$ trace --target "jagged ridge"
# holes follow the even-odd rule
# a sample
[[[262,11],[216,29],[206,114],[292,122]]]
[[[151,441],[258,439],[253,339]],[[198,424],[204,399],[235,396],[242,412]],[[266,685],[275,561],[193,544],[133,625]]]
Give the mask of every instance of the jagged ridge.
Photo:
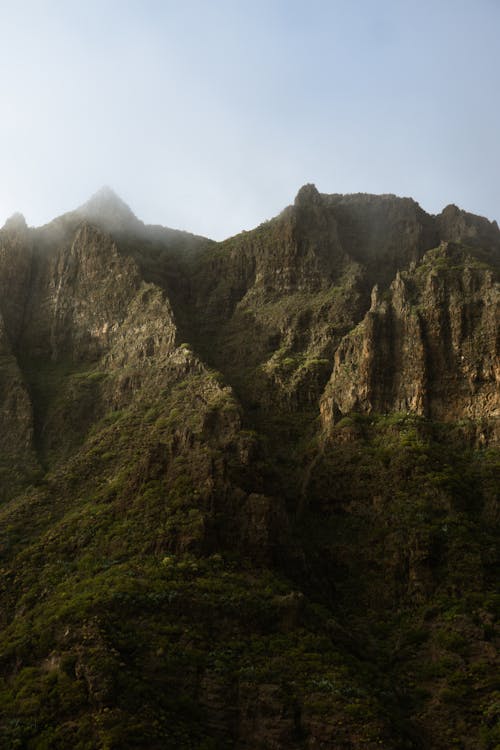
[[[428,216],[414,201],[393,196],[326,196],[309,185],[301,189],[293,206],[259,228],[220,243],[142,224],[115,195],[105,190],[82,208],[40,229],[29,229],[17,218],[0,231],[0,412],[2,421],[1,590],[1,738],[6,746],[312,748],[317,746],[434,748],[494,746],[493,581],[497,482],[495,478],[498,413],[498,226],[449,206],[439,217]]]

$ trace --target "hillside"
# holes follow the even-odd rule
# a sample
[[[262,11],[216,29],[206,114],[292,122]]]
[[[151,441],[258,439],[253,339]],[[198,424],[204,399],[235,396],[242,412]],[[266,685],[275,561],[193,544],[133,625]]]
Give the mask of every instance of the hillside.
[[[389,195],[324,195],[308,184],[277,218],[222,242],[143,223],[110,189],[103,189],[79,209],[33,229],[17,214],[0,231],[0,747],[36,750],[216,749],[259,750],[411,750],[495,750],[500,742],[498,636],[498,498],[500,483],[500,232],[496,224],[452,206],[431,217],[413,200]]]

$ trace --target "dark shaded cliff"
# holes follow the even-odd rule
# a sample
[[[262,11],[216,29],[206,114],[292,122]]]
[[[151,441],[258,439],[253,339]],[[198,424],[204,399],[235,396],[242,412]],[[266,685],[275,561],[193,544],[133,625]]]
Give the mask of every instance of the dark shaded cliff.
[[[499,306],[500,233],[496,224],[449,206],[437,217],[427,215],[414,201],[390,196],[324,195],[308,184],[276,219],[220,243],[143,223],[107,188],[79,209],[35,230],[16,215],[0,231],[0,740],[6,748],[219,748],[260,749],[367,748],[494,749],[498,742],[496,636],[500,409]]]

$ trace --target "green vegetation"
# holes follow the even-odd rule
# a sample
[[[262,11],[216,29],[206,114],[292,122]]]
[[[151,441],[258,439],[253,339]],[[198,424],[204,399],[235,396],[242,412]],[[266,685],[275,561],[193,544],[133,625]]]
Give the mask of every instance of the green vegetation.
[[[459,735],[460,721],[479,730],[478,746],[492,749],[495,734],[489,718],[494,705],[488,692],[496,685],[487,660],[487,647],[470,649],[471,640],[488,643],[492,640],[494,537],[482,510],[498,462],[495,452],[470,450],[455,440],[452,428],[407,414],[380,416],[349,415],[336,425],[337,433],[356,427],[356,442],[337,442],[317,460],[307,488],[307,505],[283,551],[283,566],[256,566],[233,542],[239,511],[218,520],[219,540],[211,544],[209,531],[219,514],[213,495],[203,490],[203,467],[216,463],[222,437],[218,430],[211,448],[205,442],[213,432],[208,409],[200,412],[193,398],[212,382],[209,376],[193,376],[178,383],[154,409],[146,399],[127,409],[107,413],[93,427],[74,459],[48,476],[48,484],[7,506],[11,522],[4,532],[4,628],[2,632],[1,741],[11,747],[128,748],[150,746],[197,748],[211,736],[218,747],[231,747],[230,708],[242,691],[259,696],[262,685],[275,685],[277,712],[302,705],[304,733],[309,722],[328,720],[342,736],[391,747],[395,736],[410,744],[415,710],[430,728],[443,719]],[[223,695],[219,730],[209,729],[214,706],[199,697],[200,681]],[[309,561],[290,578],[286,558],[299,543]],[[212,392],[214,415],[219,415],[230,406],[218,385]],[[238,430],[230,440],[259,441],[258,433]],[[177,433],[186,443],[185,449],[175,448]],[[236,461],[234,478],[241,479],[241,468]],[[36,523],[26,522],[36,509]],[[284,467],[269,467],[276,476]]]

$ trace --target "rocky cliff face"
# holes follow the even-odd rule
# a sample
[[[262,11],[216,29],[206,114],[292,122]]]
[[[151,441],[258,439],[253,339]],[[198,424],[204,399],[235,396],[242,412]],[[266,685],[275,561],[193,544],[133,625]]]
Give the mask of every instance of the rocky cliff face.
[[[473,420],[489,426],[498,441],[500,381],[498,323],[500,316],[499,286],[493,271],[460,246],[443,242],[437,249],[430,251],[408,271],[398,272],[387,292],[381,293],[375,287],[370,309],[359,325],[344,338],[336,351],[333,371],[321,403],[322,417],[326,426],[336,418],[354,411],[365,413],[411,412],[439,421]]]
[[[103,748],[370,748],[493,749],[499,736],[495,716],[495,577],[498,510],[500,232],[496,225],[451,206],[433,218],[413,201],[392,196],[324,195],[308,184],[276,219],[219,244],[175,230],[146,226],[107,188],[79,209],[35,230],[17,214],[0,232],[0,740],[6,747]]]
[[[33,448],[33,435],[34,427],[32,403],[21,372],[10,346],[4,322],[0,317],[0,411],[2,428],[0,436],[0,462],[1,480],[0,496],[4,497],[6,490],[13,483],[22,482],[38,468],[35,452]]]
[[[257,404],[262,401],[266,410],[283,400],[286,408],[320,401],[324,425],[352,411],[371,412],[409,411],[439,420],[487,419],[495,436],[498,422],[498,272],[500,253],[500,234],[497,225],[449,206],[439,217],[428,216],[414,201],[390,196],[324,196],[309,184],[300,190],[293,207],[256,231],[226,242],[224,250],[211,248],[194,269],[195,307],[201,312],[194,323],[203,329],[202,341],[217,342],[204,354],[239,383],[242,396]]]

